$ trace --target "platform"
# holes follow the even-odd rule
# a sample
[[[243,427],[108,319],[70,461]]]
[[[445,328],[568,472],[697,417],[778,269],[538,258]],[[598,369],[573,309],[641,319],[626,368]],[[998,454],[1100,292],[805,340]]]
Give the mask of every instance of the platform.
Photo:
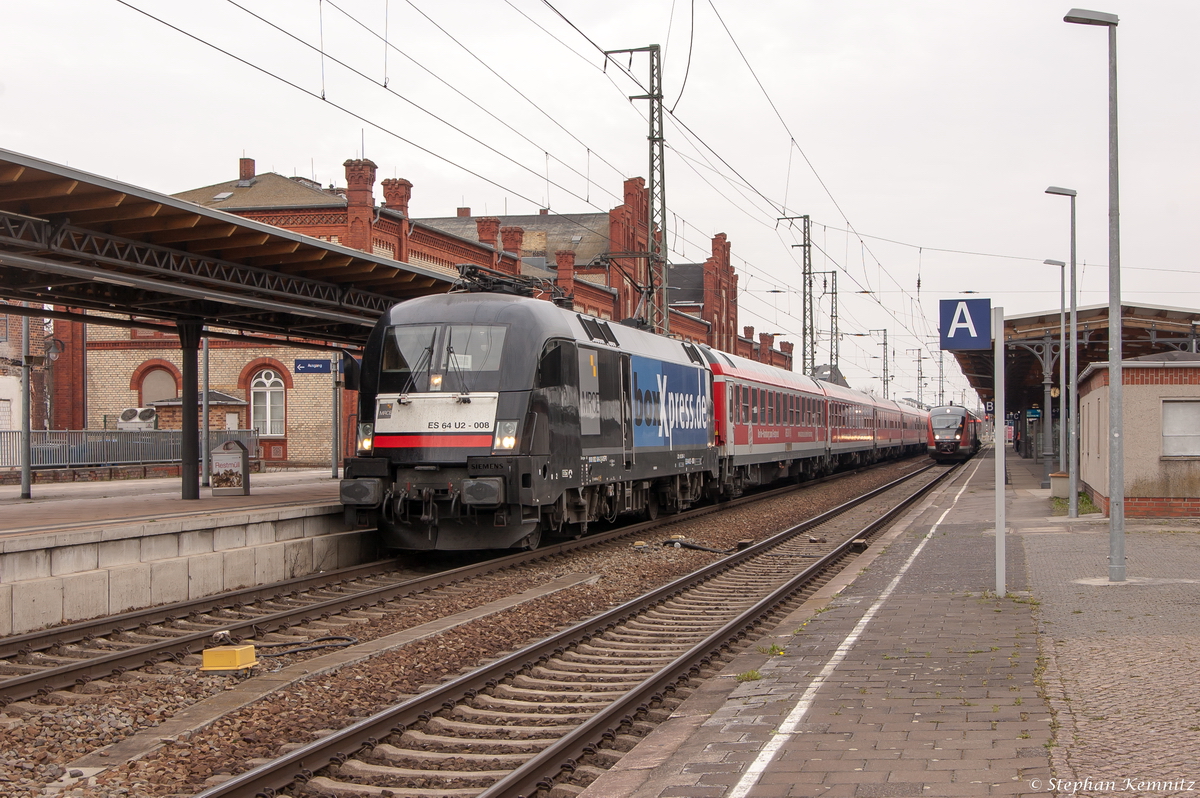
[[[1108,522],[1104,516],[1051,517],[1049,489],[1040,489],[1041,465],[1008,455],[1006,596],[995,595],[994,464],[990,449],[878,539],[850,573],[830,584],[691,697],[614,768],[581,793],[586,798],[849,796],[855,798],[1020,795],[1190,795],[1200,791],[1200,702],[1194,688],[1200,673],[1200,525],[1185,520],[1127,523],[1127,582],[1107,582]]]
[[[22,499],[20,485],[0,485],[0,536],[6,537],[18,534],[93,525],[100,522],[120,522],[217,513],[298,503],[338,504],[338,480],[332,478],[332,468],[251,473],[251,495],[212,497],[208,488],[201,488],[199,500],[181,499],[180,477],[84,482],[40,483],[31,486],[31,499]]]
[[[250,495],[214,497],[202,487],[200,500],[182,500],[179,478],[34,484],[31,499],[20,499],[20,486],[0,486],[0,635],[26,632],[48,626],[155,606],[359,564],[379,555],[373,534],[347,528],[331,469],[252,474]]]

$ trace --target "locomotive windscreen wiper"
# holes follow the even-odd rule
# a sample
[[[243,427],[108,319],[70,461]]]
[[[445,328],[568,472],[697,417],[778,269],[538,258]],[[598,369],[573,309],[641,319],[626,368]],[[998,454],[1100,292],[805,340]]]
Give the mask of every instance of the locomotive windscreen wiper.
[[[470,391],[466,379],[466,373],[454,351],[449,335],[448,334],[446,351],[447,357],[447,367],[458,375],[461,390],[460,393],[469,395]]]
[[[431,361],[432,354],[437,333],[436,327],[431,336],[430,344],[422,349],[422,353],[416,364],[410,368],[406,381],[399,393],[405,396],[415,384],[416,375],[424,368],[428,366]]]

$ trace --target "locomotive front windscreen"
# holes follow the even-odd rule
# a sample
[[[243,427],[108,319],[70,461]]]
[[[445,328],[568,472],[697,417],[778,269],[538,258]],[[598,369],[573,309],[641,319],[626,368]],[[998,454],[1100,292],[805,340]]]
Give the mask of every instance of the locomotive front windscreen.
[[[381,368],[380,391],[401,393],[443,391],[462,392],[498,390],[501,361],[507,328],[500,325],[449,324],[445,325],[399,325],[388,328],[384,340]]]
[[[936,439],[955,439],[961,434],[964,417],[959,415],[936,415],[930,417],[930,422]]]

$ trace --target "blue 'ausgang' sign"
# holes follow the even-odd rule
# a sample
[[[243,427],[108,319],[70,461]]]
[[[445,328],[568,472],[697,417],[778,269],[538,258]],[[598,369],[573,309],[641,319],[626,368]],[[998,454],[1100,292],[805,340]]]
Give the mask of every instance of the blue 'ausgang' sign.
[[[990,299],[972,299],[966,300],[953,299],[940,301],[940,349],[945,350],[985,350],[992,348],[991,321],[991,306]]]
[[[331,372],[331,361],[328,359],[294,359],[294,369],[295,373],[325,373],[327,374]]]

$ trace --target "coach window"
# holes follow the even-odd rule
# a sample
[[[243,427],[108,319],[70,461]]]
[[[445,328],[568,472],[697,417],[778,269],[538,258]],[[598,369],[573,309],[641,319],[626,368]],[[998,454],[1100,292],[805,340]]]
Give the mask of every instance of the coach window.
[[[265,369],[257,374],[251,384],[251,405],[254,428],[263,436],[283,436],[285,432],[285,385],[278,372],[272,369]]]
[[[750,409],[750,401],[751,399],[749,387],[743,384],[740,388],[741,394],[742,412],[741,416],[743,424],[749,424],[751,412]]]

